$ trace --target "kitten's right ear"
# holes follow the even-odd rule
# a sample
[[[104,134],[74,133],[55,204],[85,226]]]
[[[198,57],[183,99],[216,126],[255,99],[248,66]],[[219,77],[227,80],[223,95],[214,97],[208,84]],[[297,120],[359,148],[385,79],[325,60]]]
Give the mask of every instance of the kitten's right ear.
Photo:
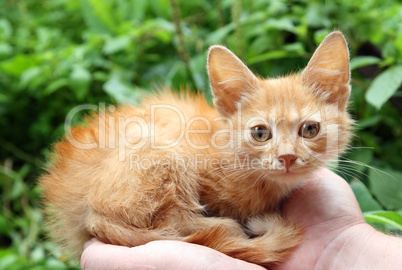
[[[229,50],[225,47],[217,45],[210,47],[208,57],[208,72],[215,106],[222,116],[229,116],[236,112],[237,108],[237,103],[239,103],[242,97],[246,95],[251,90],[255,89],[258,85],[258,79],[247,67],[242,61]]]

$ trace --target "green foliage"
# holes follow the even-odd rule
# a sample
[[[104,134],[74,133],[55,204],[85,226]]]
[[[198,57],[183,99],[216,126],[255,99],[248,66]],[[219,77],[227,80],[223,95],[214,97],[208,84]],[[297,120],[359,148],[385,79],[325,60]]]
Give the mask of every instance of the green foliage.
[[[401,103],[402,25],[400,21],[402,10],[399,0],[350,0],[313,1],[269,0],[179,1],[181,32],[177,31],[172,17],[173,9],[169,0],[36,0],[26,1],[2,0],[0,12],[0,197],[2,211],[0,215],[0,269],[65,269],[73,267],[57,252],[49,255],[54,246],[44,238],[40,208],[40,192],[35,181],[51,144],[62,136],[65,117],[72,108],[83,103],[96,104],[100,102],[136,103],[141,94],[162,85],[177,89],[187,86],[204,93],[210,99],[208,80],[205,70],[206,51],[209,45],[218,43],[225,44],[244,59],[256,73],[267,77],[296,71],[305,65],[318,43],[333,29],[341,29],[349,41],[353,82],[351,113],[357,121],[356,138],[348,154],[340,162],[336,170],[351,183],[367,220],[381,229],[401,231],[402,149]]]
[[[385,209],[393,210],[397,210],[402,209],[402,181],[399,180],[402,179],[402,172],[395,171],[393,170],[385,169],[382,173],[378,171],[372,170],[369,173],[370,189],[373,195],[375,195],[379,202],[387,208]]]
[[[382,211],[378,212],[366,213],[364,214],[366,221],[376,224],[380,224],[377,226],[386,230],[390,230],[395,229],[402,231],[402,217],[399,213],[395,212],[387,211]]]
[[[402,82],[402,65],[397,65],[391,67],[380,74],[374,79],[366,93],[365,97],[367,101],[378,109],[380,109],[385,102],[389,100],[389,98],[393,96],[400,86]]]

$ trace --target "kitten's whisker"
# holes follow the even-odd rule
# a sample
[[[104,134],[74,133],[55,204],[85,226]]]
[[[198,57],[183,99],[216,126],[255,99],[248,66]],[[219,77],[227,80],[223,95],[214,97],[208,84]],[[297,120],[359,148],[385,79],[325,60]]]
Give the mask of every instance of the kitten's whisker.
[[[331,169],[336,172],[345,176],[348,176],[354,179],[355,179],[356,176],[358,180],[358,176],[355,172],[351,171],[353,172],[346,170],[341,170],[346,168],[338,167],[329,166],[330,168]]]
[[[352,166],[347,166],[343,165],[337,166],[329,165],[330,168],[337,171],[343,174],[347,174],[347,175],[352,177],[353,178],[359,179],[359,174],[364,174],[362,175],[369,176],[363,172],[360,171],[355,168],[351,167]]]
[[[337,168],[331,168],[332,170],[336,172],[336,173],[340,175],[344,178],[351,177],[355,176],[350,174],[350,173],[340,170]]]
[[[338,157],[337,155],[333,154],[327,154],[327,156],[333,156],[338,158],[336,161],[339,163],[353,164],[371,169],[372,170],[384,181],[384,179],[382,175],[379,173],[382,173],[397,181],[398,181],[395,177],[388,173],[384,171],[369,165],[363,162],[352,160],[347,158],[343,156]],[[366,173],[365,175],[368,177],[369,177]]]
[[[342,169],[347,169],[352,171],[358,173],[367,177],[369,177],[368,174],[365,173],[361,171],[350,165],[343,164],[339,164],[339,166],[338,167]]]

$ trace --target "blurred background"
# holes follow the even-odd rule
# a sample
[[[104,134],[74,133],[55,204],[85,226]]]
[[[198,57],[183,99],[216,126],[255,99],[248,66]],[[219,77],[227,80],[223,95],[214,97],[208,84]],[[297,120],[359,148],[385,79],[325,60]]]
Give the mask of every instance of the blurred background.
[[[352,92],[350,111],[357,123],[355,130],[356,136],[349,151],[333,169],[351,183],[367,221],[381,230],[388,230],[397,234],[402,231],[402,129],[401,121],[402,101],[402,6],[399,0],[329,0],[325,1],[289,0],[132,0],[31,0],[27,1],[0,0],[0,251],[0,269],[69,269],[78,267],[57,251],[50,253],[56,247],[45,238],[40,203],[41,192],[36,181],[53,142],[61,138],[66,114],[78,104],[121,103],[136,103],[140,95],[138,89],[148,91],[160,85],[167,85],[177,89],[187,87],[211,97],[206,70],[206,51],[211,44],[224,44],[244,60],[251,69],[262,76],[274,76],[295,72],[304,67],[319,43],[331,30],[340,29],[348,40],[351,54]]]

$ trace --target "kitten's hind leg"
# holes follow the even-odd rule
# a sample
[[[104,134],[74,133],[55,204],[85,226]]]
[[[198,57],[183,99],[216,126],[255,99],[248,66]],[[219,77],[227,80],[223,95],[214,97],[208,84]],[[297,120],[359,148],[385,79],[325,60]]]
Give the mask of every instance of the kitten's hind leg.
[[[158,240],[175,240],[174,232],[165,232],[161,230],[152,230],[144,228],[140,228],[127,223],[121,220],[115,219],[110,218],[96,213],[92,213],[89,218],[87,223],[88,227],[87,229],[91,236],[95,237],[103,242],[111,244],[131,247],[145,244],[151,241]]]
[[[212,229],[216,227],[221,227],[226,229],[233,236],[245,235],[243,229],[238,222],[232,219],[216,217],[206,217],[199,213],[195,213],[191,211],[178,210],[170,215],[164,216],[162,220],[154,220],[154,222],[148,224],[138,221],[142,226],[135,225],[128,217],[124,219],[120,218],[113,218],[102,214],[93,208],[88,215],[86,221],[87,227],[86,229],[90,235],[106,243],[131,247],[145,244],[151,241],[160,240],[171,240],[186,241],[189,235],[194,235],[201,231]]]

